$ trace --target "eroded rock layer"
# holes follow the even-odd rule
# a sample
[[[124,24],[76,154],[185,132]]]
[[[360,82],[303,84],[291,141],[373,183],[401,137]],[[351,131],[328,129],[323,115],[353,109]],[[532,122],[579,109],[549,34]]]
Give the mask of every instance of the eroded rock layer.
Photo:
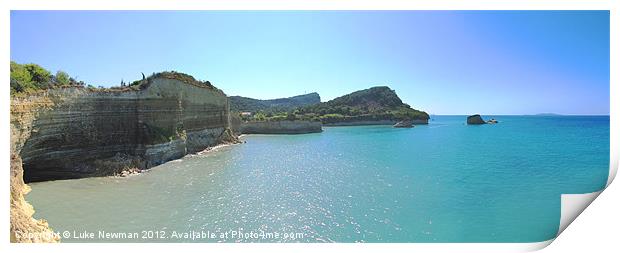
[[[231,139],[226,131],[229,127],[228,103],[225,95],[217,90],[189,85],[177,80],[161,78],[153,80],[149,87],[143,90],[118,92],[94,92],[79,88],[52,90],[44,95],[54,102],[53,108],[40,113],[33,123],[31,134],[21,150],[20,154],[23,161],[25,182],[112,175],[129,166],[144,169],[206,148]]]

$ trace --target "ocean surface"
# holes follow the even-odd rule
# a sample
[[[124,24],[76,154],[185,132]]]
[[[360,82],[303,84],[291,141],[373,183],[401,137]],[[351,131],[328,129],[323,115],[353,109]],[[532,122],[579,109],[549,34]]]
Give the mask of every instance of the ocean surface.
[[[325,127],[322,133],[299,135],[251,135],[242,137],[247,143],[225,147],[204,154],[190,156],[153,168],[146,173],[125,178],[110,177],[31,183],[32,191],[26,198],[36,209],[35,217],[46,219],[54,230],[64,235],[63,242],[423,242],[533,242],[551,239],[557,234],[560,218],[560,193],[585,193],[600,190],[606,185],[609,167],[609,116],[485,116],[499,120],[497,125],[465,126],[465,116],[433,116],[430,124],[409,129],[400,129],[383,126]],[[129,234],[139,238],[126,239]]]

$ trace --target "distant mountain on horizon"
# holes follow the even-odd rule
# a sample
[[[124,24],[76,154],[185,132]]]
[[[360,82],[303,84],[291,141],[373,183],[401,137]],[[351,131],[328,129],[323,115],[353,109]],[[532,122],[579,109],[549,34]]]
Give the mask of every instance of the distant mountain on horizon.
[[[552,113],[537,113],[539,114],[534,114],[534,116],[563,116],[562,114]]]
[[[230,108],[232,111],[243,112],[250,112],[254,113],[259,111],[270,112],[283,112],[291,110],[298,107],[312,105],[320,103],[320,95],[316,92],[285,98],[282,98],[263,100],[239,96],[230,96]]]

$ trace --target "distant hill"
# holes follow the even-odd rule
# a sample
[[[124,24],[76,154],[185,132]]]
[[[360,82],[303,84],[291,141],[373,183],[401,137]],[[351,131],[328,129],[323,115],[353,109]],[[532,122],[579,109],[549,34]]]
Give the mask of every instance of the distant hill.
[[[320,97],[318,93],[314,92],[308,94],[300,95],[287,98],[280,98],[276,99],[262,100],[239,96],[231,96],[230,99],[231,110],[239,112],[256,112],[261,111],[274,113],[279,112],[284,112],[289,111],[297,107],[317,104],[320,103]]]
[[[533,115],[535,116],[562,116],[561,114],[551,113],[539,113],[537,114]]]
[[[394,90],[386,86],[380,86],[354,92],[334,99],[329,101],[313,105],[305,106],[297,109],[294,113],[304,118],[313,118],[318,119],[325,123],[351,122],[355,121],[402,120],[429,120],[429,115],[425,112],[411,108],[408,104],[403,103]]]

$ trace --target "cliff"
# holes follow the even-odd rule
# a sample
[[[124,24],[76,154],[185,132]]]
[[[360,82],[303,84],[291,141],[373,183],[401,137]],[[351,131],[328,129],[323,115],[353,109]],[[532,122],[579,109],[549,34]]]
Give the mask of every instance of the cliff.
[[[11,143],[10,147],[11,151],[10,158],[10,242],[58,242],[60,238],[55,236],[45,220],[37,220],[33,218],[34,210],[32,206],[26,202],[24,197],[31,189],[24,183],[23,176],[22,160],[19,153],[25,142],[29,137],[32,129],[32,124],[38,115],[40,111],[48,110],[54,103],[44,97],[35,97],[29,101],[28,105],[14,105],[13,100],[11,106]],[[34,236],[25,236],[29,234]]]
[[[240,132],[244,134],[294,134],[315,133],[322,132],[321,122],[315,121],[304,121],[298,120],[290,121],[272,121],[250,122],[245,122],[240,125]]]
[[[207,83],[203,84],[184,78],[175,79],[175,75],[164,75],[160,74],[146,80],[137,88],[121,90],[93,90],[81,87],[57,88],[26,97],[13,97],[11,103],[11,241],[19,242],[55,240],[27,240],[18,236],[26,232],[49,231],[45,222],[32,219],[33,210],[23,197],[28,191],[27,182],[113,175],[130,168],[146,169],[217,144],[238,141],[231,130],[228,98],[223,92]]]

